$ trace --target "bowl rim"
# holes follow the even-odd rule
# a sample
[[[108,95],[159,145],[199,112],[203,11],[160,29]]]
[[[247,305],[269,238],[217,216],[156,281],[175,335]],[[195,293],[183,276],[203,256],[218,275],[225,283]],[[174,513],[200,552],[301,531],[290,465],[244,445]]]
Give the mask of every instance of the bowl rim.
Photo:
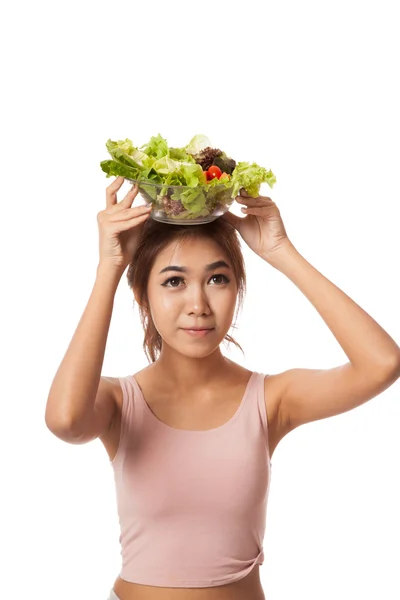
[[[207,188],[206,185],[194,186],[187,186],[183,185],[181,186],[175,185],[171,185],[164,183],[156,183],[149,180],[142,180],[132,179],[124,176],[124,179],[130,182],[135,183],[143,183],[147,185],[151,185],[155,187],[162,187],[174,189],[198,189],[202,188],[206,190],[212,190],[222,188],[229,190],[223,183],[215,185],[210,188]]]

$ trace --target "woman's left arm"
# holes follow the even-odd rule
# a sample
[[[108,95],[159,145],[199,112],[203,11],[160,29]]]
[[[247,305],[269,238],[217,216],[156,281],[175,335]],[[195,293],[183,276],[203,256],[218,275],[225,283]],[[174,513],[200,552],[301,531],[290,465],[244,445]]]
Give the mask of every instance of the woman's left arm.
[[[290,279],[311,302],[327,325],[351,362],[328,370],[292,369],[282,373],[282,391],[280,408],[282,419],[286,421],[292,429],[304,423],[339,414],[356,407],[379,394],[395,382],[400,376],[400,348],[390,336],[375,320],[347,295],[316,269],[289,243],[267,261]]]
[[[270,198],[241,196],[237,200],[248,205],[246,211],[248,217],[241,219],[232,214],[226,218],[235,226],[248,245],[263,259],[290,279],[314,306],[333,334],[349,359],[349,363],[330,369],[291,369],[276,376],[280,378],[280,416],[290,429],[308,422],[336,415],[356,407],[379,394],[395,382],[400,376],[400,348],[385,330],[353,300],[309,263],[297,250],[288,238],[278,208]]]

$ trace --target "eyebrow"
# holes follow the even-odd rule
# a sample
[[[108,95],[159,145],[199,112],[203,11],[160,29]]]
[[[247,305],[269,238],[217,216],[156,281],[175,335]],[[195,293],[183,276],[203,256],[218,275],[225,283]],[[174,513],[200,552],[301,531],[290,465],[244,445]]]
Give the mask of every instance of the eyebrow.
[[[220,260],[215,262],[214,262],[205,266],[205,270],[207,271],[211,271],[217,268],[221,268],[224,267],[230,269],[232,268],[225,262],[226,261]],[[185,273],[189,271],[186,267],[171,265],[172,266],[168,266],[161,270],[159,274],[161,274],[168,271],[175,271]]]

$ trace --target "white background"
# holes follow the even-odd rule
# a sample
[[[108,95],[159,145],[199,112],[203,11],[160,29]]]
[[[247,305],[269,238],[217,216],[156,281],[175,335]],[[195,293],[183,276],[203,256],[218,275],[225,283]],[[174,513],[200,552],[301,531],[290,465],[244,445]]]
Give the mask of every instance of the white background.
[[[3,598],[105,599],[120,569],[119,534],[112,471],[100,440],[81,446],[66,444],[47,431],[43,417],[49,388],[89,297],[94,281],[98,258],[97,212],[105,207],[105,187],[110,183],[98,164],[109,157],[104,143],[128,137],[138,146],[160,132],[172,146],[183,146],[198,132],[237,160],[255,161],[276,173],[277,183],[272,191],[265,183],[261,191],[277,203],[291,240],[306,259],[364,308],[398,343],[400,339],[399,304],[399,67],[400,41],[396,2],[304,1],[190,3],[186,2],[83,2],[54,3],[39,1],[10,3],[3,9],[0,39],[4,85],[1,98],[2,274],[2,428],[1,590]],[[267,600],[399,599],[399,535],[400,382],[354,411],[300,427],[284,439],[275,451],[261,577]],[[242,242],[248,274],[248,295],[234,335],[245,351],[223,349],[226,355],[252,370],[272,374],[294,367],[329,368],[346,362],[347,357],[314,308],[289,279],[261,260]],[[118,288],[102,374],[122,377],[146,367],[140,320],[124,275]],[[122,199],[129,187],[126,182],[120,192]]]

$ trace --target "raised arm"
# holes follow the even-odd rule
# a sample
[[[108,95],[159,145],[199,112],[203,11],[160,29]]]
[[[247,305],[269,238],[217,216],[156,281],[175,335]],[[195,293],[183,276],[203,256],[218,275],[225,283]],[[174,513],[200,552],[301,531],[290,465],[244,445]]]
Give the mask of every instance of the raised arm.
[[[342,413],[358,406],[379,394],[400,378],[400,348],[385,330],[354,301],[309,263],[292,245],[288,244],[275,254],[271,264],[289,278],[311,302],[333,334],[349,359],[349,363],[329,369],[308,369],[294,368],[279,374],[281,387],[280,410],[282,418],[292,429],[302,424]]]
[[[89,300],[63,359],[52,382],[48,397],[45,414],[46,425],[54,434],[66,441],[72,441],[93,426],[96,396],[98,391],[105,350],[112,313],[115,294],[121,275],[114,269],[98,266],[96,278]],[[112,395],[101,394],[102,406],[97,407],[99,421],[104,421],[104,427],[111,417],[114,409]],[[94,428],[102,428],[102,422],[94,423]]]
[[[131,207],[132,203],[138,192],[138,186],[133,186],[121,201],[117,203],[117,191],[124,181],[124,177],[118,177],[106,188],[106,209],[99,212],[97,218],[99,229],[99,262],[94,286],[87,305],[68,348],[51,385],[46,407],[45,420],[48,427],[53,433],[62,439],[73,443],[83,443],[101,435],[108,426],[116,407],[113,395],[113,383],[110,378],[100,377],[102,368],[116,289],[122,275],[133,256],[140,239],[144,223],[149,216],[151,207],[141,206]]]

